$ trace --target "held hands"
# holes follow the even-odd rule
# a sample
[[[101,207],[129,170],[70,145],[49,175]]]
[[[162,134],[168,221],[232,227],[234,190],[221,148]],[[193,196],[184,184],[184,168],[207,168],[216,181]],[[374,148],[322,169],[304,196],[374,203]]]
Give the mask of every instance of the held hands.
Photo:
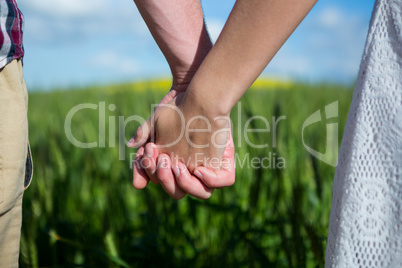
[[[230,128],[230,121],[228,116],[216,116],[211,112],[204,109],[186,93],[184,87],[173,87],[160,103],[151,118],[138,129],[136,135],[129,143],[130,148],[140,146],[134,161],[133,186],[138,189],[144,188],[150,180],[157,184],[161,184],[164,189],[172,198],[179,199],[184,197],[187,193],[201,199],[209,198],[214,188],[218,188],[233,185],[235,176],[234,157],[234,146]]]
[[[138,129],[136,135],[129,143],[130,147],[139,147],[134,163],[133,186],[138,189],[144,188],[150,180],[155,183],[160,183],[167,193],[178,200],[187,194],[205,199],[210,196],[214,188],[232,185],[234,181],[234,147],[230,132],[230,122],[223,120],[215,120],[215,115],[204,109],[194,101],[190,101],[187,88],[213,46],[204,22],[204,18],[200,1],[164,1],[156,0],[144,1],[134,0],[150,31],[166,59],[172,72],[173,82],[173,87],[157,107],[152,117]]]

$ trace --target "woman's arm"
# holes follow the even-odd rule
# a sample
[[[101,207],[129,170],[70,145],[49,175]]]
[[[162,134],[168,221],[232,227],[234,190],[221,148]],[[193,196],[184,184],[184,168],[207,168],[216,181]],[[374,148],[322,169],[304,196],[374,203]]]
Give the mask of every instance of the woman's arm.
[[[204,111],[208,111],[217,115],[227,115],[244,93],[256,79],[288,38],[318,0],[237,0],[223,30],[216,43],[198,70],[191,83],[187,93],[185,102],[192,106],[196,104]]]

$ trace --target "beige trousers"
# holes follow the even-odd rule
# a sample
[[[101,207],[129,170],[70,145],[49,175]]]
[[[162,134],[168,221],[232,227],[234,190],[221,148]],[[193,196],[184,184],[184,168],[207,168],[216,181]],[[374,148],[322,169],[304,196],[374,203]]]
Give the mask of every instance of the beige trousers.
[[[22,199],[24,191],[24,182],[26,174],[26,163],[28,151],[28,125],[27,118],[28,98],[26,86],[23,76],[22,68],[22,64],[20,60],[15,60],[10,63],[0,70],[0,267],[18,267],[22,216]]]

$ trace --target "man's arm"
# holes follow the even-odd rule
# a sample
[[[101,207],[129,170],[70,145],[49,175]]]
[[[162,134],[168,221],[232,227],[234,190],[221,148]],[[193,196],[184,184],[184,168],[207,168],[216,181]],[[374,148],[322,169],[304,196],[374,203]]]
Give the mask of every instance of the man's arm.
[[[173,75],[174,83],[182,84],[184,82],[189,83],[200,65],[212,47],[211,41],[205,26],[201,5],[199,0],[134,0],[151,33],[165,57],[169,65]]]

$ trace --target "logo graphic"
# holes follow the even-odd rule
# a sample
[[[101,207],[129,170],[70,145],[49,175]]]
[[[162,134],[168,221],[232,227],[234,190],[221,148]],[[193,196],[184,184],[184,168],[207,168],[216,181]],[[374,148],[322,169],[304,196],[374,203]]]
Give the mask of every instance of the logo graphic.
[[[338,151],[338,123],[330,123],[326,124],[326,137],[327,135],[326,144],[326,149],[325,153],[321,153],[313,149],[307,145],[304,140],[304,129],[308,126],[321,121],[321,114],[320,110],[318,110],[308,117],[304,123],[302,129],[302,141],[304,146],[309,153],[318,159],[334,167],[337,165]],[[325,116],[326,120],[338,117],[338,101],[332,103],[325,106]]]

